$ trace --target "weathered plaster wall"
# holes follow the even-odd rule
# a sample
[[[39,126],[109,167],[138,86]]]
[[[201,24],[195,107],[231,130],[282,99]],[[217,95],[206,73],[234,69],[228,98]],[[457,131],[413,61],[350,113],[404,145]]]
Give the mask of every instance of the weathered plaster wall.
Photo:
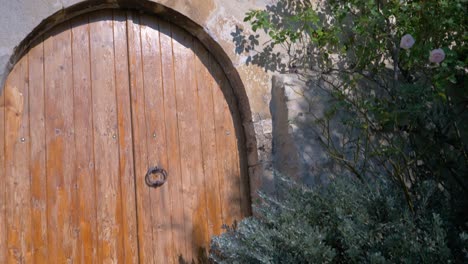
[[[229,66],[224,69],[229,77],[229,71],[236,71],[230,75],[239,78],[233,82],[233,88],[245,90],[236,92],[241,110],[242,120],[246,135],[249,171],[253,188],[272,185],[272,168],[307,182],[314,182],[311,174],[328,165],[316,142],[311,139],[311,133],[308,128],[295,126],[292,121],[320,108],[320,103],[312,105],[300,98],[296,98],[291,91],[295,89],[302,89],[308,86],[298,81],[295,77],[268,73],[256,66],[246,64],[246,55],[236,53],[236,47],[232,37],[237,26],[248,32],[249,28],[243,21],[244,14],[249,10],[263,8],[276,0],[102,0],[0,0],[0,5],[3,11],[0,17],[0,87],[3,87],[3,83],[9,71],[16,61],[20,51],[16,48],[41,23],[44,30],[51,26],[80,13],[85,9],[91,10],[106,7],[132,7],[147,8],[152,1],[161,5],[153,10],[155,14],[164,14],[175,23],[182,24],[197,37],[209,39],[202,42],[208,45],[210,50],[215,50],[217,44],[226,57],[220,59],[220,63]],[[183,15],[200,27],[179,20],[178,16],[166,11],[165,7]]]
[[[329,105],[332,98],[329,91],[322,88],[310,80],[306,81],[294,74],[284,74],[278,76],[274,76],[272,80],[272,98],[270,105],[272,115],[273,139],[273,162],[275,171],[292,177],[311,186],[326,183],[334,176],[347,173],[328,156],[326,149],[318,138],[324,135],[323,126],[317,124],[317,120],[324,118]],[[340,123],[339,119],[333,119],[329,122],[331,138],[335,145],[340,145],[339,139],[343,137],[344,130]]]

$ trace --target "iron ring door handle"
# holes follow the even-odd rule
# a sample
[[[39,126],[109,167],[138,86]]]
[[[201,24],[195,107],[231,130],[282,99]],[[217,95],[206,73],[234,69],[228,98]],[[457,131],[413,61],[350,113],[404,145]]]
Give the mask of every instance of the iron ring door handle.
[[[162,168],[156,166],[154,167],[150,167],[147,172],[145,176],[145,183],[150,187],[156,188],[161,186],[166,182],[167,178],[167,172]]]

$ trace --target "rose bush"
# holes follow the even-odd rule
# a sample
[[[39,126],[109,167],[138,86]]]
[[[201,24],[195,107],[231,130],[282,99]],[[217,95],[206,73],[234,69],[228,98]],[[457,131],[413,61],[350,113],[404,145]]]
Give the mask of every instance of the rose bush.
[[[233,34],[237,52],[249,54],[247,61],[278,73],[297,73],[317,86],[311,88],[329,91],[334,100],[323,118],[318,119],[311,125],[319,127],[322,132],[318,137],[333,159],[346,171],[365,183],[382,179],[392,181],[406,200],[407,209],[415,214],[419,203],[430,204],[435,201],[421,201],[420,187],[428,180],[436,182],[436,186],[448,197],[448,214],[441,216],[446,224],[448,245],[458,262],[466,263],[467,248],[459,244],[459,234],[468,228],[468,142],[468,87],[465,83],[468,57],[467,40],[467,9],[466,0],[334,0],[322,1],[312,4],[308,1],[283,0],[262,10],[253,10],[246,14],[245,21],[251,22],[253,35],[241,37]],[[347,132],[337,135],[329,125],[338,120]],[[260,42],[258,38],[265,32],[271,41]],[[431,212],[437,213],[437,207],[432,207]],[[302,120],[289,120],[298,123]]]

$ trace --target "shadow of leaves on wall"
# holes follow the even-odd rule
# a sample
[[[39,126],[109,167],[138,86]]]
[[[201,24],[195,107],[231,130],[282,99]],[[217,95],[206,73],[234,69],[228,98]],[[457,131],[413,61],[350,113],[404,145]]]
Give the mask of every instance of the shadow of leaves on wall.
[[[315,10],[309,1],[300,1],[286,0],[267,6],[263,11],[252,11],[246,14],[244,21],[249,21],[251,25],[251,30],[236,26],[235,30],[231,32],[232,40],[235,45],[235,52],[240,55],[246,55],[246,65],[257,65],[265,70],[280,73],[299,73],[301,68],[306,69],[319,69],[319,65],[323,69],[327,65],[329,58],[323,56],[322,51],[316,48],[315,42],[322,41],[315,36],[324,28],[328,27],[330,22],[327,18],[328,9],[324,7],[319,10]],[[315,16],[312,20],[309,16]],[[261,27],[263,32],[259,33]],[[264,37],[268,34],[268,38]]]

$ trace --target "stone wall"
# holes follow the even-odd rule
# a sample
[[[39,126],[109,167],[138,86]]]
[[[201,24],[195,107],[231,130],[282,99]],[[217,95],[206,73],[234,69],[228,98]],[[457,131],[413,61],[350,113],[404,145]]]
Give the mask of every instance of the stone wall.
[[[252,192],[261,187],[271,186],[274,170],[312,184],[326,174],[330,164],[314,137],[315,129],[311,122],[296,122],[306,121],[315,115],[323,112],[324,96],[292,74],[284,75],[268,72],[257,66],[246,63],[248,57],[238,50],[234,39],[239,29],[249,34],[249,26],[242,21],[247,10],[263,8],[277,1],[271,0],[101,0],[84,1],[80,0],[0,0],[3,13],[0,17],[0,88],[10,70],[34,36],[69,18],[91,10],[103,8],[136,8],[159,15],[185,28],[201,40],[221,63],[232,84],[239,106],[246,139],[247,155]],[[297,90],[305,92],[307,96],[298,96]]]

